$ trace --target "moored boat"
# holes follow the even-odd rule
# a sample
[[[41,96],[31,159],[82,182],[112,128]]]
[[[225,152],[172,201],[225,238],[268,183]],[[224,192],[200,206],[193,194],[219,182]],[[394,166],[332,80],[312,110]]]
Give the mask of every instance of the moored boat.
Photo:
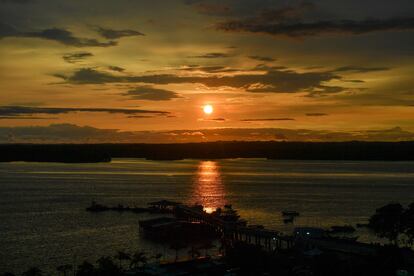
[[[300,215],[299,212],[290,210],[283,210],[282,213],[283,216],[286,216],[295,217]]]
[[[356,231],[356,230],[353,226],[349,225],[344,225],[342,226],[332,226],[330,232],[331,233],[352,233]]]

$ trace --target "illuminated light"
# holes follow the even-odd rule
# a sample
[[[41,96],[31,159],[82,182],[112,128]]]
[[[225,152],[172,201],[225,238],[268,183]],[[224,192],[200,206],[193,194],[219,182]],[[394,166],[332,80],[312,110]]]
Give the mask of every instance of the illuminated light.
[[[216,209],[211,207],[204,207],[203,209],[205,212],[210,214],[214,212]]]
[[[218,207],[222,208],[226,203],[224,186],[221,179],[220,167],[218,162],[212,161],[201,161],[199,164],[197,173],[194,180],[194,185],[195,183],[192,199],[192,203],[200,204],[204,207],[204,211],[208,213],[213,213]]]
[[[214,110],[212,105],[205,105],[203,108],[204,113],[208,115],[213,113]]]

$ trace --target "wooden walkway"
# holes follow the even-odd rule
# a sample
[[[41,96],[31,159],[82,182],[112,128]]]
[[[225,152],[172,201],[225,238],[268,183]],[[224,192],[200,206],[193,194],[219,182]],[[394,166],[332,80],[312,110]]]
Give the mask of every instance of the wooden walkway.
[[[318,248],[322,250],[327,250],[343,254],[363,256],[373,256],[377,254],[378,250],[382,246],[353,241],[346,241],[324,238],[299,238],[292,236],[285,235],[277,231],[251,227],[247,227],[237,222],[229,222],[213,216],[201,210],[191,207],[183,205],[178,205],[175,210],[180,214],[180,218],[195,222],[201,222],[209,225],[215,229],[227,243],[231,244],[238,241],[242,241],[249,244],[262,246],[263,249],[270,252],[274,252],[283,249],[288,249],[297,245],[304,249]],[[409,259],[414,263],[414,252],[411,254]]]
[[[237,222],[229,222],[213,216],[201,210],[186,206],[182,205],[176,207],[176,212],[180,214],[180,217],[193,222],[201,222],[209,225],[215,229],[226,241],[231,243],[241,241],[251,244],[262,246],[266,251],[276,251],[280,249],[284,249],[291,248],[294,244],[294,238],[291,236],[287,236],[277,231],[263,229],[244,226]]]

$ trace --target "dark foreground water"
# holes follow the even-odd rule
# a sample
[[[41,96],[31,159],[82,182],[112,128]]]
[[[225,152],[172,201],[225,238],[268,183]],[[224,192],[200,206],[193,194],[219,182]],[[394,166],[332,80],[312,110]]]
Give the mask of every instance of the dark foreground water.
[[[302,225],[323,227],[364,222],[379,207],[389,202],[396,201],[407,204],[414,199],[414,162],[351,162],[329,161],[277,161],[257,159],[241,159],[206,161],[193,160],[175,161],[149,161],[138,159],[116,159],[106,164],[11,163],[0,163],[0,272],[11,271],[19,272],[30,266],[36,265],[47,271],[52,271],[57,265],[78,263],[86,258],[93,262],[102,255],[113,255],[119,250],[145,250],[148,254],[163,253],[168,257],[172,255],[167,248],[140,239],[138,231],[138,221],[151,215],[110,212],[95,214],[84,211],[92,200],[109,205],[122,204],[133,206],[145,206],[147,202],[165,198],[190,203],[200,203],[210,209],[231,203],[248,222],[287,232],[292,231],[293,227]],[[283,224],[280,212],[285,209],[292,209],[302,213],[293,226]],[[372,241],[373,237],[366,231],[361,230],[357,233],[362,241]]]

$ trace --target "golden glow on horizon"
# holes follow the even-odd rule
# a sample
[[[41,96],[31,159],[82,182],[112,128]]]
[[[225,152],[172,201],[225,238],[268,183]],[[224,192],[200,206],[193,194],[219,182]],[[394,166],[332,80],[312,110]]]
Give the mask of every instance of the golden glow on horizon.
[[[9,16],[5,19],[7,32],[0,38],[0,130],[8,134],[0,136],[0,143],[177,143],[244,140],[329,141],[367,140],[390,141],[413,140],[414,127],[413,112],[414,95],[410,92],[414,86],[414,56],[406,53],[407,44],[405,38],[410,30],[404,28],[386,31],[378,29],[357,36],[338,32],[333,35],[320,28],[313,34],[303,34],[287,29],[285,36],[280,36],[262,26],[262,34],[246,30],[242,36],[237,28],[204,28],[208,26],[226,25],[227,19],[245,21],[244,1],[226,1],[226,7],[199,6],[203,1],[162,1],[162,6],[154,1],[89,1],[100,13],[88,14],[82,1],[61,0],[59,5],[50,5],[49,1],[36,1],[36,5],[13,4],[14,0],[0,0],[1,11]],[[306,10],[303,20],[308,18],[332,21],[355,18],[354,9],[360,7],[356,1],[346,1],[346,7],[338,14],[338,5],[330,3],[342,1],[315,1],[324,13],[320,15],[316,10]],[[376,9],[365,9],[358,17],[391,19],[414,6],[388,4],[393,8],[384,13]],[[286,7],[275,1],[255,1],[260,4],[251,7],[251,16],[260,19],[261,11]],[[377,43],[374,52],[371,46],[378,37],[397,38],[394,43]],[[284,1],[289,8],[301,10],[300,1]],[[67,37],[59,37],[59,32],[49,34],[43,32],[58,26]],[[229,18],[222,18],[227,9],[232,10]],[[136,18],[147,18],[139,24],[134,23]],[[45,9],[49,16],[46,23],[43,18]],[[66,12],[61,6],[70,7],[71,12]],[[204,1],[211,4],[219,1]]]
[[[204,106],[203,109],[204,113],[208,115],[212,114],[214,110],[213,106],[209,104],[208,104]]]

